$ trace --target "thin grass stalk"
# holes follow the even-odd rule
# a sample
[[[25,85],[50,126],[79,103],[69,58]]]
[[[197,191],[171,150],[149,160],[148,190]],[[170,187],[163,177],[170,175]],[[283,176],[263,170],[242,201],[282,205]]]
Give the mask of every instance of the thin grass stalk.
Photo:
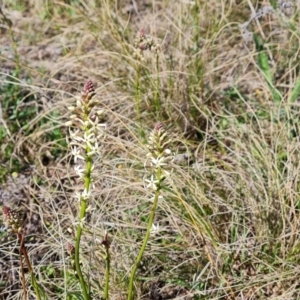
[[[15,75],[18,79],[20,72],[20,57],[17,49],[17,45],[14,34],[13,29],[13,25],[11,20],[5,15],[0,6],[0,15],[2,15],[2,19],[7,25],[10,38],[12,43],[12,47],[14,54],[16,71]]]
[[[137,118],[140,124],[140,104],[141,100],[140,83],[140,64],[141,63],[137,62],[136,71],[135,89],[135,93],[136,107]]]
[[[159,89],[160,85],[159,70],[159,56],[157,52],[156,57],[156,84],[155,89],[154,102],[156,115],[158,117],[161,106],[160,99]]]
[[[145,134],[142,126],[141,115],[140,107],[141,103],[141,97],[140,80],[140,76],[141,68],[139,60],[137,63],[136,70],[135,89],[135,95],[136,109],[136,113],[139,126],[139,133],[141,138],[144,139],[145,139]]]

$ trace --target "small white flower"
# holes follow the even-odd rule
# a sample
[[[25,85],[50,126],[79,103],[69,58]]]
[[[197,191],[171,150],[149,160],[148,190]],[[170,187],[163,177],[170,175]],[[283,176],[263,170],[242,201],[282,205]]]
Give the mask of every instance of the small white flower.
[[[90,197],[91,192],[86,190],[85,188],[81,195],[82,198],[86,200]]]
[[[89,121],[88,119],[90,126],[91,124],[92,128],[96,128],[96,127],[99,123],[99,118],[96,114],[95,120],[93,122],[89,117]]]
[[[164,178],[169,178],[171,174],[172,173],[165,170],[162,170],[162,175],[163,173]]]
[[[154,236],[158,234],[160,230],[160,227],[158,222],[156,226],[153,222],[150,232],[151,233],[149,234]]]
[[[71,139],[72,139],[76,131],[78,134],[78,130],[74,131],[70,128],[69,129],[69,135]]]
[[[90,148],[93,148],[94,143],[95,145],[96,139],[95,134],[93,133],[85,132],[84,135],[84,141],[86,145]]]
[[[75,194],[74,198],[75,198],[77,202],[80,202],[81,198],[81,193],[77,192],[75,192]]]
[[[159,137],[160,142],[164,141],[165,137],[166,138],[168,134],[169,133],[165,132]],[[168,141],[166,142],[164,143],[166,144],[170,142]]]
[[[75,165],[74,167],[75,173],[80,177],[78,178],[83,178],[85,173],[85,169],[78,165]]]
[[[84,158],[81,154],[80,148],[79,148],[75,146],[73,147],[71,152],[74,157],[74,162],[76,163],[78,159],[84,160]]]
[[[85,224],[86,218],[85,217],[81,219],[79,223],[80,223],[81,228],[83,228],[84,224]]]
[[[78,129],[74,131],[70,129],[69,128],[69,133],[71,140],[75,141],[79,141],[82,142],[83,140],[81,136],[79,135],[81,134],[79,130]]]
[[[157,158],[152,157],[151,160],[152,165],[157,168],[167,165],[166,162],[165,164],[166,159],[165,157],[161,157]]]
[[[165,154],[169,155],[173,154],[172,153],[170,149],[166,149],[164,150]]]
[[[105,135],[106,128],[106,124],[102,123],[101,124],[97,124],[94,130],[98,140],[99,139],[100,139],[104,137]]]
[[[146,184],[147,183],[149,184],[145,187],[148,188],[149,188],[153,190],[157,190],[157,183],[159,183],[159,181],[157,179],[156,180],[152,174],[150,179],[151,180],[145,179]]]
[[[81,228],[83,228],[85,221],[85,217],[80,220],[76,222],[75,221],[73,225],[76,226],[80,225]]]
[[[68,110],[72,112],[76,109],[74,106],[71,106],[67,107]]]
[[[77,135],[79,136],[74,136],[73,139],[73,141],[78,143],[79,144],[83,144],[84,142],[84,140],[81,136]]]
[[[65,124],[65,126],[70,127],[74,124],[73,123],[72,121],[67,121]]]
[[[93,208],[93,207],[89,205],[86,209],[86,212],[89,212],[95,210],[95,208]]]
[[[89,147],[90,145],[90,150],[87,154],[87,156],[91,157],[92,156],[96,153],[97,153],[99,149],[99,145],[97,141],[96,140],[94,144],[90,144]]]
[[[77,119],[77,115],[73,114],[75,115],[71,115],[70,118],[72,120],[73,120]]]
[[[76,101],[76,105],[79,109],[80,108],[82,107],[82,103],[80,99],[77,99]]]

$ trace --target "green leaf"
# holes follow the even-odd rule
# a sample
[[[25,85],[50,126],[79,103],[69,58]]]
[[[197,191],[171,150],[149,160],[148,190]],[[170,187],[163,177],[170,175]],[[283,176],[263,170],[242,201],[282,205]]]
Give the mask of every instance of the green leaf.
[[[273,82],[273,78],[269,61],[268,55],[264,49],[263,41],[259,38],[257,34],[253,34],[254,41],[256,46],[256,50],[258,53],[258,57],[257,55],[258,61],[258,65],[260,69],[264,75],[268,85],[271,93],[275,102],[280,102],[282,97],[280,93],[274,86]]]
[[[75,299],[84,300],[84,299],[83,295],[79,292],[69,292],[68,294],[68,298],[69,296],[73,296]]]
[[[291,103],[295,102],[298,97],[300,94],[300,78],[299,76],[292,91],[290,96],[289,103]]]

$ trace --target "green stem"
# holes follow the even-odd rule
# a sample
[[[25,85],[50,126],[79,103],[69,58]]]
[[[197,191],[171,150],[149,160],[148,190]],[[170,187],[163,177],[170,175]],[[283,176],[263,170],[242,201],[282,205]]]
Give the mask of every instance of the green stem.
[[[83,197],[81,197],[80,202],[80,206],[79,223],[77,227],[76,237],[75,250],[75,262],[76,270],[80,283],[82,290],[83,296],[85,300],[89,300],[90,298],[89,293],[87,288],[87,284],[83,276],[80,263],[80,243],[82,234],[82,230],[84,219],[86,215],[87,203],[87,198]],[[86,161],[86,169],[85,173],[84,182],[85,191],[88,193],[90,189],[91,181],[92,158],[89,154],[91,150],[87,146],[86,152],[87,156]]]
[[[159,191],[160,189],[158,184],[158,187],[155,193],[154,200],[150,215],[146,233],[138,256],[132,270],[130,278],[128,293],[128,300],[132,300],[133,294],[133,285],[136,272],[144,253],[149,239],[152,226],[155,215],[156,210],[159,196],[160,192]]]
[[[137,62],[136,73],[135,92],[136,107],[137,119],[138,119],[140,136],[143,138],[141,139],[145,139],[145,134],[142,128],[141,116],[140,107],[141,99],[140,80],[140,71],[141,67],[140,66],[140,62]]]
[[[79,249],[80,251],[80,243],[82,232],[82,226],[80,223],[77,227],[76,239],[75,248],[75,261],[76,271],[79,279],[83,294],[85,300],[89,300],[89,298],[85,280],[84,280],[80,264]],[[87,202],[85,199],[81,198],[80,218],[80,222],[82,220],[85,215],[86,212]]]

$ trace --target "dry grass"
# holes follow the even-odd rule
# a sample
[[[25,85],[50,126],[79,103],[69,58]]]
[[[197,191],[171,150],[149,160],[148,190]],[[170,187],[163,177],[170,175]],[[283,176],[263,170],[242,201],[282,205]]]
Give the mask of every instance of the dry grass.
[[[103,122],[107,123],[107,136],[102,146],[103,156],[96,158],[92,206],[82,244],[82,262],[88,271],[95,299],[101,299],[102,292],[96,283],[103,284],[104,264],[99,253],[99,243],[107,230],[111,239],[112,265],[110,297],[114,299],[126,299],[128,276],[143,237],[149,212],[149,193],[143,181],[149,172],[144,166],[146,151],[144,142],[156,122],[161,121],[169,132],[175,156],[171,186],[165,189],[156,216],[155,224],[159,224],[160,230],[150,241],[136,280],[137,299],[300,299],[299,240],[299,108],[299,43],[300,39],[299,0],[278,4],[278,9],[263,16],[258,15],[261,9],[271,5],[266,1],[235,0],[221,1],[131,1],[94,1],[90,0],[58,1],[27,0],[19,2],[4,0],[3,12],[12,22],[11,32],[4,21],[0,23],[0,81],[2,117],[0,165],[2,204],[19,206],[26,211],[26,227],[30,252],[39,281],[51,299],[80,299],[66,296],[67,291],[76,291],[79,286],[71,271],[66,278],[63,271],[70,267],[65,250],[65,243],[73,240],[67,230],[76,220],[76,207],[73,193],[81,187],[73,169],[73,161],[65,139],[67,131],[63,124],[69,119],[67,109],[88,78],[97,83],[97,98],[104,111]],[[0,299],[22,299],[17,260],[14,256],[15,241],[3,240],[0,252]],[[142,28],[161,45],[158,68],[155,53],[144,51],[145,61],[139,62],[134,56],[134,41]],[[158,110],[153,99],[158,95],[159,100]],[[140,101],[140,117],[137,111],[137,101]],[[256,45],[251,33],[258,37]],[[248,26],[240,27],[249,21]]]

